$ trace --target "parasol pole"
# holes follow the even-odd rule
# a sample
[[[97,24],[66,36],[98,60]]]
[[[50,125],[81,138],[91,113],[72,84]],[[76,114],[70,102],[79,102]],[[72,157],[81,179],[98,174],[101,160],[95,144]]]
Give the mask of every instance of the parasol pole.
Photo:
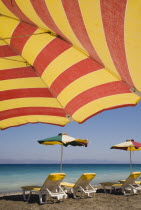
[[[63,143],[61,146],[61,154],[60,167],[60,174],[62,171],[62,163],[63,151]]]
[[[132,173],[132,158],[131,149],[131,145],[130,147],[130,173]]]

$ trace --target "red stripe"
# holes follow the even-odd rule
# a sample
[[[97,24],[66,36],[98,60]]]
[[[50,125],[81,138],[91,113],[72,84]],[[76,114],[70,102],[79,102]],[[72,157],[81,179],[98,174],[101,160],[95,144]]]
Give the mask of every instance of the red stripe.
[[[79,109],[85,105],[93,101],[103,97],[110,96],[118,94],[131,93],[128,86],[123,82],[121,81],[115,81],[117,82],[112,82],[100,85],[89,89],[81,93],[74,98],[67,104],[65,108],[66,112],[72,115]]]
[[[25,107],[21,108],[17,108],[4,111],[3,110],[0,114],[0,120],[2,120],[10,118],[22,116],[37,115],[49,115],[54,116],[65,117],[65,113],[64,113],[63,109],[58,108],[42,107]]]
[[[53,98],[53,96],[48,88],[26,88],[24,89],[17,89],[2,91],[0,93],[0,101],[12,99],[22,98],[35,97]]]
[[[127,62],[125,49],[124,32],[125,12],[126,8],[127,0],[118,1],[116,0],[101,0],[101,10],[103,23],[105,34],[105,35],[111,56],[113,60],[114,64],[122,79],[127,82],[132,86],[134,85],[130,76]]]
[[[19,67],[21,68],[17,68],[2,70],[0,72],[0,80],[6,80],[10,79],[25,78],[34,77],[38,77],[38,75],[34,72],[32,67]]]
[[[100,69],[102,68],[101,65],[100,65],[92,60],[93,59],[88,58],[84,60],[83,60],[72,66],[66,70],[61,74],[58,76],[56,80],[52,83],[51,87],[50,87],[53,92],[56,96],[58,96],[62,90],[68,86],[69,84],[83,76],[90,73]]]
[[[133,139],[132,142],[136,149],[140,148],[141,147],[141,143],[137,142],[136,143]]]
[[[23,35],[27,35],[32,34],[37,30],[37,28],[28,24],[21,22],[20,22],[14,31],[12,35],[12,37],[22,36],[25,37],[12,38],[10,44],[13,48],[17,50],[21,55],[22,51],[22,50],[24,46],[30,37],[31,36],[26,36]]]
[[[25,15],[18,6],[15,1],[16,0],[2,0],[2,1],[7,8],[16,16],[21,20],[27,22],[31,24],[35,24],[29,19],[27,19],[29,18],[25,16]]]
[[[57,26],[50,14],[46,4],[45,1],[34,0],[30,0],[32,5],[34,8],[34,9],[40,18],[45,24],[48,27],[58,35],[59,35],[67,41],[70,42],[67,38],[60,30]]]
[[[84,24],[82,14],[81,16],[81,11],[79,5],[78,0],[62,0],[62,3],[67,17],[73,31],[76,36],[80,42],[87,51],[91,57],[95,60],[102,65],[103,65],[102,62],[98,56],[90,40],[86,29]]]
[[[1,47],[0,45],[0,56],[1,58],[4,57],[14,56],[18,54],[13,50],[9,47],[11,46],[6,45],[2,45]]]
[[[37,72],[38,72],[41,76],[43,72],[48,65],[58,56],[65,51],[71,47],[71,45],[63,41],[58,38],[56,38],[50,42],[39,54],[36,58],[33,65]]]

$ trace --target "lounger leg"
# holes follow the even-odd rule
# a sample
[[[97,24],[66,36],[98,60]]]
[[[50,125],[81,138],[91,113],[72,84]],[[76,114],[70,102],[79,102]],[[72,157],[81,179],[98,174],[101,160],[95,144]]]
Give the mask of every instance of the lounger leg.
[[[106,194],[106,189],[104,185],[103,188],[103,189]]]
[[[115,188],[113,187],[111,187],[110,191],[110,195],[114,189],[115,191]]]
[[[39,192],[39,200],[40,204],[46,204],[48,199],[48,194],[45,194],[45,201],[43,201],[43,196],[42,192]]]
[[[24,189],[23,190],[23,197],[24,201],[29,201],[30,197],[32,193],[31,190],[27,196],[25,192],[27,191]]]

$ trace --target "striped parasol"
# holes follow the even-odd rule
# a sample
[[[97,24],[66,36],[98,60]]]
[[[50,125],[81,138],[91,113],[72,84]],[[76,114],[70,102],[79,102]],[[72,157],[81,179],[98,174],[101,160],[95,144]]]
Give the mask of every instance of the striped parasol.
[[[48,138],[41,140],[38,141],[38,143],[45,145],[53,145],[57,144],[61,145],[61,153],[60,168],[60,172],[62,172],[62,164],[63,150],[63,146],[67,147],[68,145],[75,146],[83,146],[87,147],[88,143],[88,140],[86,139],[80,139],[69,136],[67,136],[69,135],[65,133],[62,133],[58,134],[58,136],[56,136]]]
[[[125,142],[115,145],[112,146],[111,149],[118,149],[123,150],[130,151],[130,168],[130,172],[132,172],[132,152],[131,154],[132,151],[136,151],[141,150],[141,143],[136,142],[132,139],[130,140],[126,140]]]
[[[0,96],[1,100],[0,105],[1,110],[0,119],[0,128],[3,129],[13,126],[17,126],[29,123],[35,123],[39,122],[64,126],[71,121],[82,123],[91,117],[105,110],[128,106],[135,106],[141,99],[141,33],[141,1],[137,0],[97,0],[93,1],[79,0],[23,0],[0,0],[0,69],[1,89]]]

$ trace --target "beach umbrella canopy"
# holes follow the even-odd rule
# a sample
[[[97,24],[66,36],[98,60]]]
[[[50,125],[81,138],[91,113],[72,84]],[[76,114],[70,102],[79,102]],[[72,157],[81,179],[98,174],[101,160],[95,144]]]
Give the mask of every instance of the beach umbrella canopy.
[[[35,123],[40,122],[64,126],[71,121],[82,123],[91,117],[105,110],[112,109],[119,107],[132,106],[136,105],[141,99],[141,78],[140,74],[141,46],[141,1],[136,0],[132,1],[122,0],[96,0],[92,1],[76,0],[39,0],[0,0],[0,69],[1,89],[0,96],[1,100],[0,105],[1,110],[0,119],[0,128],[3,129],[13,126],[17,126],[29,123]]]
[[[136,151],[141,150],[141,143],[136,142],[132,139],[130,140],[126,140],[125,142],[115,145],[112,146],[111,149],[118,149],[123,150],[130,151],[130,170],[132,173],[132,151]]]
[[[61,153],[60,168],[60,172],[62,172],[62,162],[63,150],[63,146],[67,147],[68,145],[75,146],[83,146],[87,147],[88,143],[88,140],[86,139],[80,139],[69,136],[67,136],[69,135],[65,133],[61,133],[59,134],[57,135],[59,136],[56,136],[48,138],[41,140],[38,141],[38,143],[45,145],[53,145],[57,144],[62,145],[61,148]]]

